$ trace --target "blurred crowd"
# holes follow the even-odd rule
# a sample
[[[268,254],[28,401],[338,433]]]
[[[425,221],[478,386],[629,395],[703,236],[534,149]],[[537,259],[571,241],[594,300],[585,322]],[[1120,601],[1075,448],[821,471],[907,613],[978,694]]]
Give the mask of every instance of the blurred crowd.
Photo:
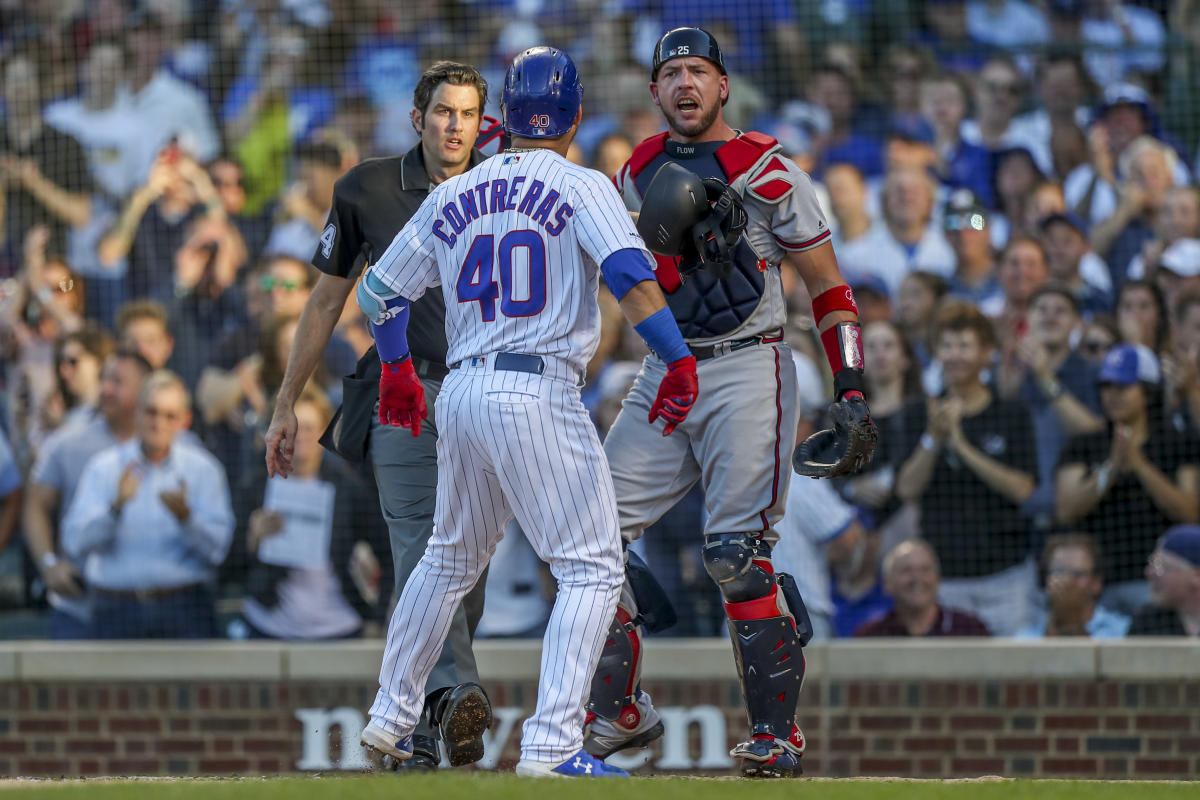
[[[336,638],[380,633],[393,592],[391,555],[370,476],[327,453],[318,442],[371,335],[352,300],[300,404],[295,476],[283,491],[263,473],[262,435],[316,271],[310,266],[339,176],[360,160],[412,148],[411,91],[422,69],[440,57],[477,65],[489,80],[492,117],[505,64],[528,45],[559,44],[580,63],[587,94],[572,159],[613,175],[640,140],[664,128],[646,90],[653,41],[669,27],[702,24],[720,40],[732,80],[727,120],[774,136],[816,182],[840,262],[862,309],[870,404],[881,428],[881,447],[865,474],[839,483],[793,480],[776,562],[797,576],[819,636],[1200,634],[1200,56],[1200,0],[822,0],[343,0],[0,0],[0,607],[36,610],[35,634],[59,638],[210,637]],[[723,611],[698,559],[705,499],[695,490],[637,543],[681,610],[675,635],[724,635]],[[532,553],[508,536],[490,576],[481,636],[537,636],[549,610],[548,583]],[[602,294],[603,335],[583,394],[602,434],[612,422],[643,354],[611,295]],[[801,281],[785,274],[803,410],[799,436],[821,427],[828,395]]]

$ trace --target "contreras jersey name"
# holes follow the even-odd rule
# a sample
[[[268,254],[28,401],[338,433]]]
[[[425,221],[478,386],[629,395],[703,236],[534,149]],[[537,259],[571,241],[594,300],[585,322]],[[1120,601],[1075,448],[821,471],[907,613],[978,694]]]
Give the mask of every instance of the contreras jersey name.
[[[441,218],[434,221],[430,229],[431,233],[452,248],[455,244],[458,236],[470,222],[485,215],[514,210],[525,215],[538,224],[551,236],[559,235],[574,212],[567,202],[560,202],[560,193],[553,189],[547,190],[542,181],[536,179],[524,187],[526,176],[516,176],[510,181],[502,178],[478,184],[473,189],[459,194],[457,199],[446,202],[440,209]]]

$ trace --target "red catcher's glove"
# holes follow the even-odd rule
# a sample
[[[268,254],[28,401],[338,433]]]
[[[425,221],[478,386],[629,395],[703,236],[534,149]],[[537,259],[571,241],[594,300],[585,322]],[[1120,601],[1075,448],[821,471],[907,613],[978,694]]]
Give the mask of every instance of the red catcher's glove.
[[[698,395],[698,381],[695,357],[690,355],[668,364],[666,374],[662,380],[655,400],[649,414],[649,422],[653,423],[660,415],[666,422],[663,432],[664,436],[670,435],[678,425],[685,420]]]
[[[411,356],[398,363],[383,363],[380,381],[379,418],[380,424],[410,428],[414,437],[419,436],[421,427],[421,421],[428,417],[424,388],[413,367]]]

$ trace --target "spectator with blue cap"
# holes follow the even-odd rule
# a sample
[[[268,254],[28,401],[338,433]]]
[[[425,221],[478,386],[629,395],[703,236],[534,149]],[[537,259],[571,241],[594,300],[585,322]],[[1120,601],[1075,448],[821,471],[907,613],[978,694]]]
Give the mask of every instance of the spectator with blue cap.
[[[1151,603],[1138,610],[1132,621],[1128,635],[1141,635],[1200,636],[1200,525],[1185,524],[1172,527],[1162,537],[1148,560],[1145,573],[1150,585]]]
[[[1164,421],[1161,368],[1155,354],[1145,345],[1122,343],[1108,352],[1098,374],[1100,401],[1107,422],[1106,430],[1070,438],[1057,465],[1056,476],[1056,514],[1059,522],[1090,532],[1108,555],[1103,576],[1106,586],[1101,602],[1115,611],[1131,614],[1148,601],[1149,589],[1141,570],[1159,532],[1174,524],[1195,522],[1200,515],[1200,440],[1190,433],[1174,431]]]

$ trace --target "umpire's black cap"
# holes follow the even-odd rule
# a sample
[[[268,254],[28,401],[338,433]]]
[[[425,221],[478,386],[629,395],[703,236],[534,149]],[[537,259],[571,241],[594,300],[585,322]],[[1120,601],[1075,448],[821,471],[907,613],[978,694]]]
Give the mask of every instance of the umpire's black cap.
[[[680,27],[667,32],[658,41],[654,50],[651,77],[652,81],[656,81],[659,70],[662,64],[674,58],[693,56],[704,58],[715,64],[723,75],[727,74],[723,60],[723,56],[715,37],[705,30],[697,27]]]

